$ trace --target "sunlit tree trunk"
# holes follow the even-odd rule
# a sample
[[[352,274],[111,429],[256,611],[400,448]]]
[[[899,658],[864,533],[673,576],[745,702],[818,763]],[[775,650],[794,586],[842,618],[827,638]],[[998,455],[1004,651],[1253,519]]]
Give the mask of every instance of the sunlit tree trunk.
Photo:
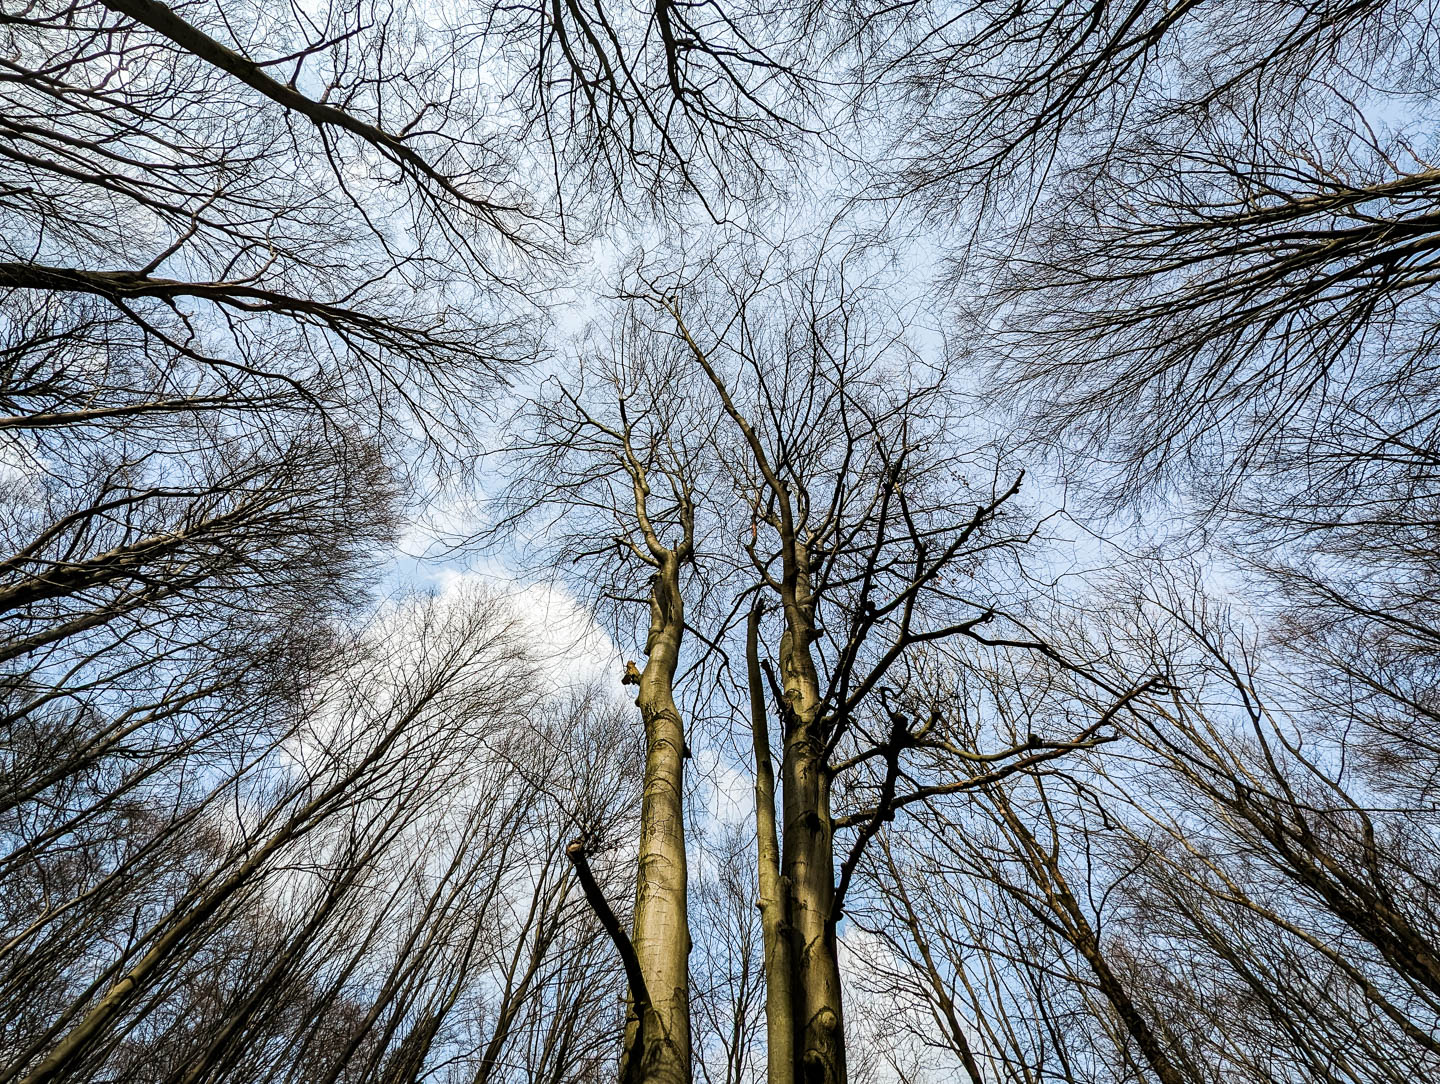
[[[644,723],[646,742],[633,944],[648,993],[648,1004],[637,1004],[633,991],[621,1069],[621,1080],[684,1084],[690,1080],[689,987],[688,959],[691,946],[687,920],[687,875],[683,815],[683,767],[686,751],[683,723],[673,697],[673,683],[684,626],[683,607],[679,587],[679,559],[673,550],[664,551],[651,582],[651,624],[646,643],[647,664],[625,680],[638,685],[637,703]]]

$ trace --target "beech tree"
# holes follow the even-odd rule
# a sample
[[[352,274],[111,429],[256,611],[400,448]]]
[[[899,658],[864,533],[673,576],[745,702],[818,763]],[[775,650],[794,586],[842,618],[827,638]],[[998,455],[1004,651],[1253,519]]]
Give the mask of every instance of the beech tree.
[[[478,1057],[482,1075],[532,1027],[543,1034],[549,1023],[526,1018],[540,998],[560,996],[553,1021],[610,991],[591,989],[572,1007],[558,985],[557,952],[586,953],[600,931],[591,923],[570,921],[581,898],[553,834],[578,820],[606,824],[624,813],[629,788],[611,750],[620,736],[596,701],[545,702],[543,695],[516,697],[515,688],[537,684],[503,604],[473,598],[445,607],[411,607],[389,617],[389,628],[358,641],[296,698],[289,726],[269,736],[234,734],[206,763],[197,756],[172,782],[169,809],[143,791],[126,794],[129,836],[117,837],[115,819],[57,830],[30,817],[8,819],[11,907],[7,907],[3,995],[17,1007],[6,1030],[6,1080],[97,1079],[122,1064],[144,1079],[204,1080],[365,1077],[400,1059],[418,1068],[435,1045],[462,1042],[470,1002],[495,976],[498,1003]],[[563,787],[534,785],[556,774],[555,763],[589,756],[590,770],[567,762]],[[38,975],[48,975],[44,1013],[32,1011]],[[583,751],[586,732],[599,744]]]
[[[917,681],[928,653],[960,639],[1027,652],[1048,649],[1006,614],[996,593],[973,595],[956,583],[1023,547],[1032,531],[1010,529],[1002,513],[1020,485],[994,474],[976,499],[961,470],[984,470],[983,458],[965,460],[938,436],[951,417],[945,373],[924,367],[908,342],[903,314],[886,311],[877,282],[854,281],[859,256],[821,249],[810,263],[748,262],[738,247],[667,274],[642,266],[631,275],[632,312],[712,390],[728,424],[714,433],[713,461],[729,466],[726,523],[750,526],[716,535],[714,563],[738,600],[718,613],[750,613],[744,638],[756,760],[759,899],[765,943],[768,1071],[772,1080],[844,1081],[845,1055],[837,929],[861,853],[897,810],[939,794],[972,787],[1091,744],[1105,720],[1057,738],[1029,736],[1011,747],[974,753],[952,740],[940,714],[887,683]],[[928,780],[904,763],[912,751],[947,754],[954,768],[981,763],[988,769]],[[780,813],[777,817],[769,737],[771,701],[781,730]],[[779,639],[773,655],[760,649],[766,627]],[[836,811],[832,794],[839,779],[847,808]],[[835,832],[855,832],[837,855]],[[770,606],[781,620],[765,622]]]
[[[1433,777],[1433,747],[1426,734],[1434,672],[1429,593],[1413,587],[1432,578],[1431,504],[1433,171],[1428,156],[1434,69],[1429,15],[1401,6],[1057,6],[1024,13],[976,8],[964,25],[917,19],[905,41],[908,169],[898,184],[929,214],[970,225],[953,254],[952,283],[966,289],[981,342],[994,346],[992,391],[1020,407],[1015,420],[1038,442],[1064,449],[1067,474],[1090,498],[1081,509],[1113,530],[1112,511],[1170,510],[1160,562],[1194,544],[1223,572],[1171,601],[1124,650],[1168,661],[1194,650],[1213,665],[1187,671],[1198,689],[1231,688],[1227,711],[1176,682],[1185,710],[1154,701],[1145,718],[1189,721],[1161,758],[1187,780],[1168,796],[1191,820],[1124,792],[1164,825],[1162,845],[1148,832],[1115,867],[1135,871],[1094,893],[1113,902],[1132,896],[1207,961],[1181,977],[1152,949],[1127,996],[1155,997],[1149,1027],[1189,1014],[1209,1022],[1217,1045],[1177,1032],[1159,1043],[1174,1072],[1204,1075],[1229,1059],[1246,1078],[1396,1079],[1421,1069],[1435,1025],[1387,961],[1399,950],[1374,947],[1390,935],[1371,928],[1390,885],[1429,879],[1383,841],[1426,829],[1430,811],[1416,788]],[[1108,804],[1099,822],[1075,812],[1074,831],[1030,827],[1055,855],[1093,846],[1117,812]],[[1118,958],[1145,952],[1143,930],[1111,940]],[[1232,602],[1225,635],[1215,633],[1219,598]],[[1382,1051],[1366,1028],[1407,1037]],[[1220,857],[1235,850],[1256,859],[1241,872]],[[1363,867],[1367,873],[1343,889],[1329,877]],[[1428,899],[1407,886],[1393,898]],[[1429,954],[1415,943],[1405,961]]]
[[[895,949],[892,981],[924,994],[940,1019],[957,1022],[941,1031],[959,1061],[1006,1078],[1208,1080],[1230,1075],[1246,1079],[1396,1080],[1433,1071],[1435,1007],[1419,969],[1433,951],[1429,862],[1406,842],[1428,816],[1415,808],[1381,806],[1363,758],[1286,696],[1287,677],[1230,611],[1205,598],[1198,579],[1133,565],[1094,618],[1088,634],[1124,638],[1126,648],[1164,659],[1173,682],[1162,695],[1140,695],[1114,723],[1121,740],[1036,777],[1019,777],[917,810],[914,828],[875,857],[877,892],[861,922]],[[1057,708],[1034,689],[998,673],[981,694],[1022,725]]]
[[[769,4],[740,0],[422,6],[39,0],[0,19],[0,1081],[553,1081],[639,1080],[844,1084],[866,1031],[865,1075],[923,1066],[981,1081],[1407,1082],[1437,1076],[1440,982],[1434,862],[1436,563],[1434,28],[1429,9],[1379,0],[1357,3]],[[463,564],[475,551],[438,545],[440,527],[475,509],[527,574],[557,578],[621,647],[613,683],[634,691],[637,715],[553,660],[555,637],[494,596],[374,603],[402,543]],[[754,842],[704,803],[753,772]],[[490,495],[495,412],[510,415],[505,496]],[[888,1018],[857,1028],[855,993],[894,1001]],[[650,248],[610,268],[608,249]]]
[[[1429,601],[1407,586],[1432,576],[1430,466],[1434,456],[1433,170],[1419,134],[1433,126],[1431,25],[1419,11],[1380,3],[1320,10],[1302,5],[1073,8],[1063,3],[1032,12],[1034,22],[1007,23],[999,10],[978,13],[980,32],[967,37],[915,23],[926,44],[907,60],[917,94],[935,74],[934,94],[914,102],[915,133],[951,130],[949,143],[914,143],[914,192],[939,212],[964,183],[972,193],[1029,193],[1035,214],[992,218],[956,275],[982,289],[996,393],[1018,403],[1018,421],[1037,440],[1063,445],[1089,467],[1076,475],[1101,508],[1176,496],[1187,502],[1186,525],[1213,532],[1207,543],[1216,556],[1252,575],[1275,604],[1264,617],[1318,688],[1345,688],[1340,711],[1373,731],[1375,747],[1406,759],[1424,755],[1421,715],[1434,621]],[[1007,190],[979,183],[989,169],[1029,179],[1019,162],[1031,162],[1046,179]]]
[[[550,380],[519,422],[513,449],[517,456],[507,527],[544,532],[543,561],[583,572],[580,583],[647,656],[643,669],[628,661],[619,680],[634,688],[646,739],[632,931],[628,937],[616,926],[616,947],[629,969],[631,1006],[621,1065],[621,1079],[687,1081],[691,1075],[689,950],[684,762],[690,755],[686,722],[677,706],[675,687],[685,633],[693,624],[694,567],[704,519],[699,495],[711,473],[708,402],[684,391],[685,357],[673,344],[655,338],[631,315],[617,311],[614,323],[587,336],[573,378]],[[569,848],[581,869],[589,851],[605,842],[584,830]],[[648,620],[643,642],[632,635],[637,605]],[[609,902],[592,892],[597,912],[609,913]]]

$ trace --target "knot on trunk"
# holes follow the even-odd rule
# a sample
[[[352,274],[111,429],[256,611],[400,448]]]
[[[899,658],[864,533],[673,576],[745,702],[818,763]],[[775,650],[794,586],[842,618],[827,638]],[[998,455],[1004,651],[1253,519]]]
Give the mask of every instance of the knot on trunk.
[[[806,1028],[806,1046],[801,1059],[803,1081],[807,1084],[838,1084],[841,1078],[840,1067],[839,1033],[840,1025],[838,1015],[831,1007],[823,1007],[812,1016]]]

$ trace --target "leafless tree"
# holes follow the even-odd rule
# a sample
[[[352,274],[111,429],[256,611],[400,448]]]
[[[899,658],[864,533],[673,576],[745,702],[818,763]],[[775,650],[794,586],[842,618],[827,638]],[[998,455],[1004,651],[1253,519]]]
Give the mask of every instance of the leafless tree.
[[[1098,753],[925,806],[875,861],[873,906],[860,920],[890,946],[895,979],[924,994],[947,1043],[974,1078],[1094,1080],[1397,1080],[1433,1073],[1437,1016],[1423,968],[1434,952],[1433,868],[1414,840],[1433,816],[1423,805],[1378,800],[1360,742],[1322,730],[1287,692],[1287,674],[1257,653],[1254,637],[1183,575],[1150,574],[1136,564],[1092,620],[1118,657],[1147,656],[1169,674],[1171,685],[1136,697],[1114,723],[1121,740]],[[987,693],[994,712],[1022,721],[1056,708],[1035,695],[1037,681],[998,675]]]
[[[745,642],[757,772],[760,903],[766,943],[768,1069],[772,1080],[844,1081],[845,1063],[836,931],[861,853],[898,810],[936,795],[967,789],[1093,743],[1107,717],[1057,738],[1028,735],[1008,748],[978,752],[955,740],[940,712],[927,710],[903,687],[921,680],[927,655],[958,640],[1023,652],[1048,650],[1006,611],[999,584],[981,573],[1013,556],[1034,531],[1010,527],[1005,512],[1020,483],[986,471],[984,457],[957,455],[943,431],[953,417],[945,372],[923,366],[910,343],[904,313],[886,310],[880,280],[869,280],[860,254],[822,246],[811,261],[798,261],[775,250],[760,260],[738,248],[666,273],[641,265],[627,291],[636,306],[648,308],[652,333],[679,343],[715,395],[728,421],[713,457],[729,468],[726,549],[713,558],[742,600],[753,599]],[[772,700],[781,726],[780,817],[776,816],[767,706]],[[779,643],[772,662],[760,648],[768,629]],[[837,856],[834,832],[855,832]],[[844,807],[832,807],[837,779]]]
[[[618,986],[558,841],[577,822],[620,830],[632,785],[625,737],[601,699],[547,702],[523,653],[505,603],[472,598],[446,606],[410,604],[383,619],[381,630],[346,653],[341,667],[306,695],[305,710],[278,740],[231,747],[232,776],[218,778],[218,765],[175,790],[172,810],[130,796],[131,820],[155,834],[95,834],[88,862],[76,863],[79,834],[42,849],[32,837],[28,863],[7,879],[4,997],[18,1006],[35,1004],[35,974],[51,975],[43,1005],[11,1015],[5,1042],[6,1080],[103,1079],[113,1073],[155,1081],[388,1079],[443,1062],[468,1066],[472,1079],[566,1078],[607,1055],[614,1023],[594,1008],[613,1004]],[[584,965],[581,984],[568,971]]]
[[[1429,9],[1398,4],[994,4],[532,3],[433,8],[99,0],[26,4],[0,21],[0,1081],[579,1081],[623,1079],[776,1084],[845,1084],[849,990],[902,1000],[868,1060],[903,1077],[933,1055],[972,1081],[1403,1083],[1440,1073],[1440,874],[1434,863],[1436,574],[1434,29]],[[516,418],[502,528],[630,648],[639,725],[597,688],[552,695],[534,656],[547,638],[494,599],[368,606],[384,557],[437,493],[471,497],[496,390],[544,350],[544,300],[574,242],[620,220],[649,238],[642,213],[685,227],[621,268],[596,321]],[[1178,533],[1216,562],[1187,580],[1172,544],[1067,601],[1049,573],[1018,468],[970,432],[982,411],[1057,449],[1097,517],[1179,495]],[[770,238],[764,211],[811,155],[840,152],[805,177],[819,184],[880,142],[860,196],[899,197],[893,226],[939,237],[959,333],[900,285],[914,257],[876,242]],[[694,764],[754,770],[755,845],[704,825]],[[989,397],[961,394],[960,356],[990,363]],[[846,930],[865,971],[842,969]]]
[[[745,1084],[760,1077],[765,1053],[762,1045],[765,977],[763,945],[752,864],[754,846],[748,832],[733,824],[723,824],[701,843],[702,866],[691,895],[690,921],[695,944],[692,965],[695,1064],[697,1076],[708,1084]]]
[[[981,175],[1030,160],[1024,213],[998,210],[977,226],[982,243],[963,252],[960,278],[986,295],[974,312],[994,350],[997,394],[1018,401],[1031,436],[1067,447],[1074,482],[1105,508],[1174,496],[1185,500],[1188,525],[1211,531],[1209,552],[1269,583],[1279,637],[1321,684],[1340,681],[1366,702],[1360,713],[1388,749],[1421,749],[1433,615],[1423,583],[1433,577],[1434,317],[1435,175],[1422,134],[1433,124],[1434,28],[1426,12],[1392,5],[1078,6],[1061,3],[1010,21],[998,7],[949,26],[918,20],[913,52],[894,61],[915,80],[917,120],[935,139],[915,142],[916,192],[952,208],[957,183],[982,191]]]
[[[649,622],[642,649],[648,660],[643,669],[628,661],[621,682],[634,686],[646,737],[634,923],[629,937],[615,927],[617,948],[631,970],[631,1007],[621,1079],[685,1081],[691,1076],[689,952],[684,764],[690,755],[686,724],[676,703],[675,684],[685,636],[695,620],[691,604],[697,548],[704,525],[696,506],[710,468],[706,404],[683,393],[684,355],[620,311],[613,324],[589,336],[573,379],[550,381],[519,421],[507,527],[545,531],[544,560],[585,572],[579,588],[604,605],[625,640],[631,640],[636,606],[644,606]],[[592,842],[582,834],[571,848],[581,868]],[[597,895],[593,902],[603,916],[610,906]]]
[[[698,196],[713,218],[768,195],[783,184],[810,145],[827,135],[825,122],[838,100],[839,70],[827,71],[825,59],[836,21],[822,5],[708,1],[680,4],[668,0],[629,6],[594,0],[569,0],[563,3],[495,4],[486,11],[483,32],[494,38],[497,61],[529,130],[550,151],[564,202],[579,203],[589,194],[648,211],[676,207],[676,197]]]
[[[1123,1041],[1148,1072],[1269,1079],[1394,1079],[1425,1074],[1436,1025],[1414,963],[1429,957],[1429,870],[1401,840],[1427,836],[1434,758],[1429,726],[1434,687],[1433,532],[1434,175],[1426,136],[1433,125],[1434,28],[1428,12],[1389,5],[1059,5],[1016,12],[1001,7],[931,12],[908,27],[885,62],[905,78],[888,102],[913,108],[902,190],[940,220],[970,225],[953,257],[975,326],[997,366],[992,391],[1018,401],[1029,434],[1065,449],[1068,479],[1095,498],[1088,511],[1170,509],[1166,526],[1210,558],[1214,581],[1167,595],[1119,649],[1176,671],[1172,704],[1151,700],[1140,715],[1153,730],[1132,733],[1156,782],[1086,777],[1057,828],[1045,808],[1069,783],[1030,792],[1020,824],[1065,870],[1014,860],[1031,846],[1012,824],[994,843],[1005,883],[1044,903],[1047,944],[1083,961],[1085,931],[1054,909],[1064,883],[1089,885],[1112,906],[1109,966],[1159,1042],[1126,1023]],[[1126,901],[1154,918],[1194,964],[1182,969],[1123,911]],[[1239,615],[1218,622],[1215,597],[1240,582]],[[1156,1031],[1183,1016],[1206,1022],[1191,1033]],[[1076,868],[1099,842],[1104,861],[1091,871]],[[1113,1028],[1128,1012],[1107,993]],[[1377,1028],[1397,1040],[1383,1049],[1371,1039]]]
[[[318,22],[159,4],[39,5],[4,16],[4,126],[0,136],[5,494],[3,580],[6,876],[41,880],[38,910],[16,909],[17,952],[55,953],[91,976],[13,1052],[11,1074],[59,1072],[32,1058],[50,1047],[55,1068],[83,1056],[130,999],[125,969],[142,964],[170,921],[208,922],[186,855],[224,884],[239,851],[206,839],[205,822],[259,779],[306,717],[306,685],[333,668],[345,638],[329,626],[364,597],[402,512],[402,450],[428,446],[414,434],[460,436],[472,426],[467,405],[529,349],[504,310],[490,242],[477,246],[468,222],[513,249],[529,246],[519,212],[502,209],[480,174],[498,167],[493,145],[468,143],[464,96],[442,118],[444,66],[414,64],[418,45],[398,20],[377,28],[359,8],[316,13]],[[464,442],[429,441],[455,467],[466,462]],[[375,95],[404,66],[410,79],[392,95]],[[415,227],[393,231],[379,222],[404,213]],[[284,810],[283,792],[256,800]],[[434,128],[404,132],[427,114]]]
[[[4,466],[0,588],[6,752],[0,798],[5,833],[6,997],[15,1010],[3,1077],[35,1081],[115,1070],[191,1081],[249,1073],[311,1079],[414,1077],[434,1050],[469,1050],[450,1024],[496,938],[512,940],[477,1079],[498,1078],[514,1034],[526,1035],[525,1071],[556,1080],[595,1064],[610,968],[597,965],[554,841],[515,844],[491,822],[435,830],[455,858],[438,880],[416,833],[462,779],[411,741],[414,718],[367,705],[343,620],[363,601],[400,522],[438,488],[463,482],[480,447],[478,410],[514,365],[534,356],[541,313],[528,297],[559,251],[559,219],[649,173],[652,193],[678,175],[698,189],[704,153],[717,165],[757,164],[792,126],[779,109],[807,93],[781,62],[804,36],[751,11],[659,5],[636,22],[629,10],[491,7],[477,16],[337,4],[315,9],[118,0],[77,5],[34,4],[1,17],[0,282]],[[680,920],[636,941],[664,945],[683,924],[684,855],[678,807],[684,732],[668,690],[683,627],[677,583],[689,540],[668,549],[652,534],[657,619],[642,680],[654,775],[669,778]],[[326,776],[313,728],[343,709],[379,728],[346,738],[377,758]],[[455,924],[467,907],[500,914],[494,895],[526,862],[540,871],[510,930]],[[678,1063],[686,1067],[684,954],[677,975],[656,976],[659,1004],[679,1003]],[[527,789],[491,793],[495,811],[536,818],[539,771]],[[563,822],[563,831],[609,832],[611,801]],[[546,155],[566,169],[560,205],[533,178]],[[345,709],[316,698],[351,681]],[[489,707],[497,729],[525,697]],[[552,962],[567,939],[576,946],[568,972]],[[541,1002],[551,1016],[519,1024]]]

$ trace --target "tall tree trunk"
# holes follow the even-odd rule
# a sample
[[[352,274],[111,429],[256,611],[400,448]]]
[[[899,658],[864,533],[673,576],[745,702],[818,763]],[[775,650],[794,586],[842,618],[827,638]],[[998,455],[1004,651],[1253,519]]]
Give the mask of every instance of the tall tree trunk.
[[[621,1080],[663,1084],[688,1084],[691,1076],[688,989],[688,957],[690,950],[686,899],[687,877],[683,815],[683,763],[687,751],[681,718],[673,698],[673,682],[683,630],[683,607],[679,587],[679,559],[669,550],[651,581],[651,624],[646,644],[647,662],[642,672],[628,679],[638,684],[637,702],[646,730],[646,757],[642,800],[636,900],[632,941],[649,995],[643,1029],[633,999],[621,1069]]]
[[[757,433],[735,404],[724,382],[690,332],[672,298],[659,302],[674,318],[680,334],[719,395],[723,407],[740,430],[775,502],[782,568],[780,591],[786,625],[779,652],[786,703],[782,799],[783,811],[782,888],[788,895],[789,938],[792,973],[792,1009],[796,1078],[804,1084],[845,1084],[846,1077],[838,952],[833,911],[834,888],[833,827],[830,812],[830,778],[819,682],[810,647],[816,637],[809,554],[790,488],[776,472]]]
[[[810,648],[816,636],[804,544],[797,538],[792,543],[797,568],[785,607],[786,630],[781,639],[780,658],[783,686],[791,717],[786,733],[783,772],[784,843],[783,868],[790,896],[791,948],[796,984],[793,1002],[797,1033],[798,1079],[806,1084],[845,1084],[846,1074],[837,937],[833,915],[834,885],[833,828],[830,806],[830,783],[825,736],[820,715],[820,687]]]
[[[758,647],[760,611],[758,606],[750,612],[747,630],[747,674],[749,687],[753,744],[756,763],[755,799],[756,803],[758,878],[758,901],[761,917],[766,988],[767,1084],[794,1084],[796,1065],[793,964],[787,915],[788,895],[784,890],[780,869],[781,856],[776,818],[774,779]]]

